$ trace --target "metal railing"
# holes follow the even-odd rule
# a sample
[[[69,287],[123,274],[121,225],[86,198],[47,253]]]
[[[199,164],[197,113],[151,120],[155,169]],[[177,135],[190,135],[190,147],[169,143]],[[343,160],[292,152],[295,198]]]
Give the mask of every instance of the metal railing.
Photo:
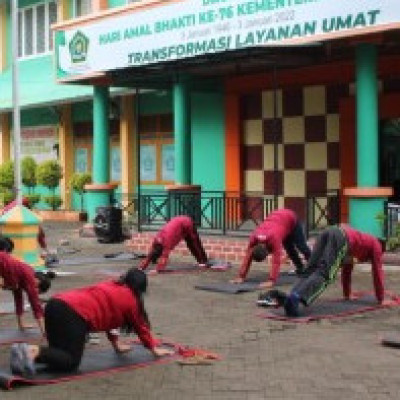
[[[340,223],[340,195],[339,190],[330,190],[325,193],[318,193],[308,194],[306,198],[306,225],[305,223],[306,236],[309,237],[318,234],[321,230],[330,225],[334,225]]]
[[[219,191],[183,192],[176,193],[165,191],[141,191],[139,199],[138,194],[115,194],[111,203],[123,209],[125,218],[128,224],[135,226],[139,230],[155,230],[160,228],[163,224],[174,216],[184,214],[191,216],[200,230],[204,230],[211,234],[230,234],[235,235],[246,234],[254,229],[274,208],[274,198],[258,193],[248,192],[244,193]]]
[[[384,237],[389,238],[396,236],[400,225],[400,205],[387,202],[385,202],[384,213]]]
[[[246,235],[250,232],[266,218],[268,214],[276,208],[277,200],[272,196],[267,196],[257,192],[241,192],[207,191],[181,192],[177,193],[159,190],[142,190],[139,198],[137,194],[114,194],[112,204],[123,209],[125,224],[138,230],[157,230],[174,216],[183,214],[190,215],[194,220],[200,231],[204,231],[210,234],[216,234],[237,236]],[[327,226],[339,223],[340,213],[340,199],[338,190],[333,190],[326,193],[310,194],[305,199],[306,208],[305,212],[306,216],[305,229],[307,237],[314,235]]]

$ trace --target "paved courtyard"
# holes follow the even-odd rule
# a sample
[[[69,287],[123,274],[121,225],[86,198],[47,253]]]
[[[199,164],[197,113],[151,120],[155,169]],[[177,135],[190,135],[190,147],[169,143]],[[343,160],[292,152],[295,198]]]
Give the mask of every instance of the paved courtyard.
[[[255,317],[260,310],[255,305],[257,293],[229,295],[193,290],[194,285],[200,282],[225,281],[233,277],[237,269],[236,265],[232,270],[225,272],[207,272],[150,277],[149,291],[145,301],[155,334],[177,342],[217,352],[223,359],[210,365],[182,366],[175,362],[52,385],[33,387],[22,387],[9,391],[0,391],[0,400],[18,399],[25,400],[103,399],[118,400],[136,399],[189,400],[237,400],[286,399],[323,400],[337,399],[356,400],[398,400],[400,396],[400,382],[399,378],[400,350],[393,350],[380,346],[379,337],[386,332],[400,331],[400,308],[384,310],[338,320],[299,324],[271,321]],[[124,249],[122,244],[99,244],[95,239],[78,237],[79,224],[73,223],[54,224],[46,223],[45,228],[50,248],[55,248],[61,239],[69,238],[71,247],[79,250],[76,256],[97,255]],[[67,287],[81,286],[106,278],[103,272],[122,271],[133,263],[113,263],[64,267],[64,271],[77,271],[77,275],[55,278],[50,294]],[[353,289],[372,289],[372,279],[368,269],[360,267],[353,272]],[[400,293],[400,269],[391,267],[386,274],[387,289]],[[0,316],[0,327],[15,324],[15,316]],[[323,296],[340,295],[340,284],[336,283]],[[0,361],[8,359],[8,347],[0,347]],[[254,264],[249,273],[264,270],[265,265]],[[108,345],[103,336],[101,345]]]

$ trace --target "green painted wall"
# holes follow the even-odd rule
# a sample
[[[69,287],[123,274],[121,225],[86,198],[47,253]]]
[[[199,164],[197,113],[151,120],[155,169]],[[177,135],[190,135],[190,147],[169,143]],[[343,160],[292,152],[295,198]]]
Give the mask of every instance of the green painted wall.
[[[29,109],[21,111],[21,126],[24,127],[46,125],[56,125],[58,122],[58,116],[56,111],[54,107],[43,107],[41,108]]]
[[[83,122],[92,121],[93,119],[93,102],[91,101],[82,101],[84,102],[74,103],[72,106],[72,121],[75,122]]]
[[[222,91],[219,93],[214,92],[202,93],[192,93],[192,123],[191,127],[192,133],[192,183],[201,185],[203,190],[225,190],[225,143],[224,134],[225,130],[224,119],[224,97]]]
[[[145,93],[140,95],[140,114],[154,114],[171,113],[173,108],[172,105],[172,93],[169,91],[158,91],[154,92]]]
[[[125,5],[127,4],[127,0],[108,0],[108,7],[111,8]]]

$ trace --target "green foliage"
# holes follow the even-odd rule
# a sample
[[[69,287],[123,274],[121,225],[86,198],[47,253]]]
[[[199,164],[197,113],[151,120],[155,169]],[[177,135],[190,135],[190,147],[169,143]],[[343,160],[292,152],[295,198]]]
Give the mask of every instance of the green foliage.
[[[70,183],[70,187],[74,190],[81,194],[82,194],[84,190],[84,186],[92,182],[92,178],[90,173],[74,173],[71,178]]]
[[[4,188],[5,187],[0,187],[0,205],[4,206],[11,202],[15,199],[15,194],[14,192]]]
[[[28,200],[31,207],[34,208],[34,207],[40,200],[41,196],[38,194],[30,193],[32,194],[27,194],[22,197],[26,198]]]
[[[38,165],[36,170],[37,182],[41,185],[45,186],[50,189],[54,191],[57,186],[58,186],[61,179],[63,175],[61,166],[57,161],[53,160],[49,160],[43,162]]]
[[[60,196],[58,195],[54,195],[48,196],[48,195],[46,196],[42,196],[43,201],[49,205],[50,206],[52,210],[57,210],[62,204],[62,200]]]
[[[400,223],[396,223],[395,225],[394,232],[393,236],[389,237],[386,244],[386,248],[390,251],[398,249],[400,246]]]
[[[14,166],[12,161],[7,161],[0,165],[0,186],[7,189],[11,190],[14,186]]]
[[[21,169],[22,183],[30,189],[28,190],[30,190],[35,187],[37,183],[36,172],[37,164],[35,160],[31,157],[27,156],[22,159],[21,164]]]

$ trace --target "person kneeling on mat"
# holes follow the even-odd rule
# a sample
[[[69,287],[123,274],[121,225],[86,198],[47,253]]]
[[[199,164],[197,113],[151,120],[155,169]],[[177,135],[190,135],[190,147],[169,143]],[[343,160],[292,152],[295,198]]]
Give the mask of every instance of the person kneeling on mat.
[[[158,342],[153,337],[150,330],[150,325],[143,301],[143,295],[146,291],[147,285],[147,278],[143,271],[133,267],[116,281],[105,281],[86,287],[61,292],[50,299],[45,308],[45,323],[48,346],[44,347],[22,343],[12,345],[10,363],[13,374],[32,375],[36,373],[35,362],[45,364],[51,370],[61,372],[70,372],[75,370],[79,367],[85,346],[87,335],[91,332],[105,332],[114,349],[118,353],[123,353],[131,350],[131,345],[124,343],[120,343],[118,334],[114,330],[120,328],[129,332],[134,331],[142,342],[157,357],[173,354],[171,350],[156,346]]]
[[[280,271],[282,251],[282,245],[288,256],[295,266],[297,275],[300,275],[303,270],[303,263],[299,256],[298,252],[302,253],[306,261],[310,256],[311,252],[308,246],[300,223],[296,215],[292,210],[286,209],[280,209],[270,213],[263,223],[258,226],[251,234],[245,257],[242,263],[238,276],[229,282],[234,283],[243,283],[247,275],[253,260],[259,262],[265,260],[270,251],[272,254],[272,266],[268,280],[260,284],[260,288],[268,288],[273,286],[278,278]]]
[[[283,292],[275,290],[269,292],[259,300],[259,304],[268,305],[270,299],[275,299],[278,306],[282,304],[288,317],[299,317],[299,305],[310,306],[336,278],[339,269],[341,268],[343,293],[346,300],[352,300],[351,287],[351,277],[355,258],[360,262],[371,262],[375,293],[378,303],[385,304],[384,297],[384,274],[382,266],[382,255],[385,247],[384,243],[371,235],[354,229],[346,225],[339,227],[328,227],[318,236],[304,274],[300,281],[296,283],[287,297]]]
[[[44,293],[49,289],[51,284],[50,279],[55,277],[54,273],[35,272],[31,266],[15,258],[10,254],[14,246],[12,241],[8,237],[0,236],[0,288],[7,290],[11,290],[13,294],[18,325],[19,329],[22,330],[33,327],[31,325],[25,324],[23,320],[24,306],[23,291],[27,296],[39,328],[42,334],[44,334],[43,309],[39,297],[39,293]]]
[[[170,252],[177,246],[182,239],[184,239],[191,253],[202,268],[208,265],[208,259],[193,221],[189,216],[180,215],[173,218],[158,232],[154,239],[147,256],[140,264],[140,268],[144,270],[148,267],[150,263],[157,264],[156,271],[152,271],[153,274],[164,270],[167,264]]]

